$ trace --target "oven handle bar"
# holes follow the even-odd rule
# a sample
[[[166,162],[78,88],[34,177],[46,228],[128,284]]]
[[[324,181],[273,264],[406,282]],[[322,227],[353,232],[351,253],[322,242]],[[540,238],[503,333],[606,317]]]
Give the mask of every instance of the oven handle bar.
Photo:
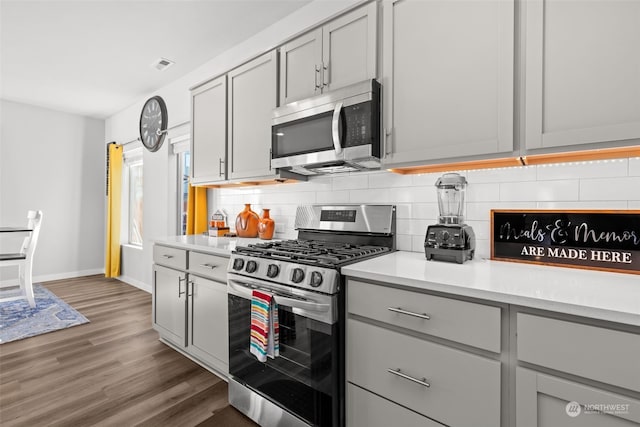
[[[308,311],[318,312],[320,313],[329,312],[330,308],[330,304],[323,304],[315,302],[306,298],[291,295],[287,295],[273,289],[267,287],[258,283],[254,283],[255,287],[232,279],[228,279],[229,292],[237,296],[247,299],[251,299],[253,290],[258,289],[273,294],[276,298],[276,302],[283,305]],[[248,279],[247,282],[251,283]]]

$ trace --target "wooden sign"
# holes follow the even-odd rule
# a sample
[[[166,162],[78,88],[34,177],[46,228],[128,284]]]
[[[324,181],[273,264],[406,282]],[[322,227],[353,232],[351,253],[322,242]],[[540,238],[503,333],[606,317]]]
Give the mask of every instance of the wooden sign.
[[[640,274],[640,210],[567,210],[491,210],[491,259],[532,263]]]

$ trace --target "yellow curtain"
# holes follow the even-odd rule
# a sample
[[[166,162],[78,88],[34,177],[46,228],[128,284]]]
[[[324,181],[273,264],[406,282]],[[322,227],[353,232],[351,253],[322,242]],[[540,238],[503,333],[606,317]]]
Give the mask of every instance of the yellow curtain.
[[[116,277],[120,275],[120,245],[121,197],[122,161],[122,146],[111,142],[108,146],[108,173],[107,177],[108,181],[107,190],[107,226],[106,245],[105,274],[106,277]]]
[[[208,230],[207,199],[207,187],[195,187],[189,184],[188,191],[187,216],[186,234],[200,234],[205,232]]]

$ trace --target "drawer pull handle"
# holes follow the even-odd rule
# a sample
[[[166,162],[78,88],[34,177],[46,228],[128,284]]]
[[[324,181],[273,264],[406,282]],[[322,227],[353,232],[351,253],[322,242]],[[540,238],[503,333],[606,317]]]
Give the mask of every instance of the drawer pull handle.
[[[418,379],[403,373],[402,373],[400,369],[395,370],[393,369],[387,369],[387,372],[408,380],[421,385],[429,389],[430,385],[427,381],[426,383],[426,378]]]
[[[169,259],[173,258],[173,255],[163,254],[162,256],[167,259]]]
[[[217,268],[219,266],[215,265],[206,263],[204,264],[200,264],[201,267],[213,269]]]
[[[427,320],[430,320],[430,316],[425,313],[419,314],[421,313],[416,313],[409,311],[404,310],[400,307],[396,308],[392,307],[388,307],[388,310],[396,313],[403,314]]]

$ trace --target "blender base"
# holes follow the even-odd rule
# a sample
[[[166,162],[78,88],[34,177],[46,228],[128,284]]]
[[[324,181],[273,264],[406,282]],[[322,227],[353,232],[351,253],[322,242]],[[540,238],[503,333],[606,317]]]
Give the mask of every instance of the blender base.
[[[461,264],[468,260],[472,260],[475,252],[475,235],[472,228],[467,225],[446,225],[441,224],[428,226],[424,244],[426,260],[437,260],[449,262],[455,262]]]

